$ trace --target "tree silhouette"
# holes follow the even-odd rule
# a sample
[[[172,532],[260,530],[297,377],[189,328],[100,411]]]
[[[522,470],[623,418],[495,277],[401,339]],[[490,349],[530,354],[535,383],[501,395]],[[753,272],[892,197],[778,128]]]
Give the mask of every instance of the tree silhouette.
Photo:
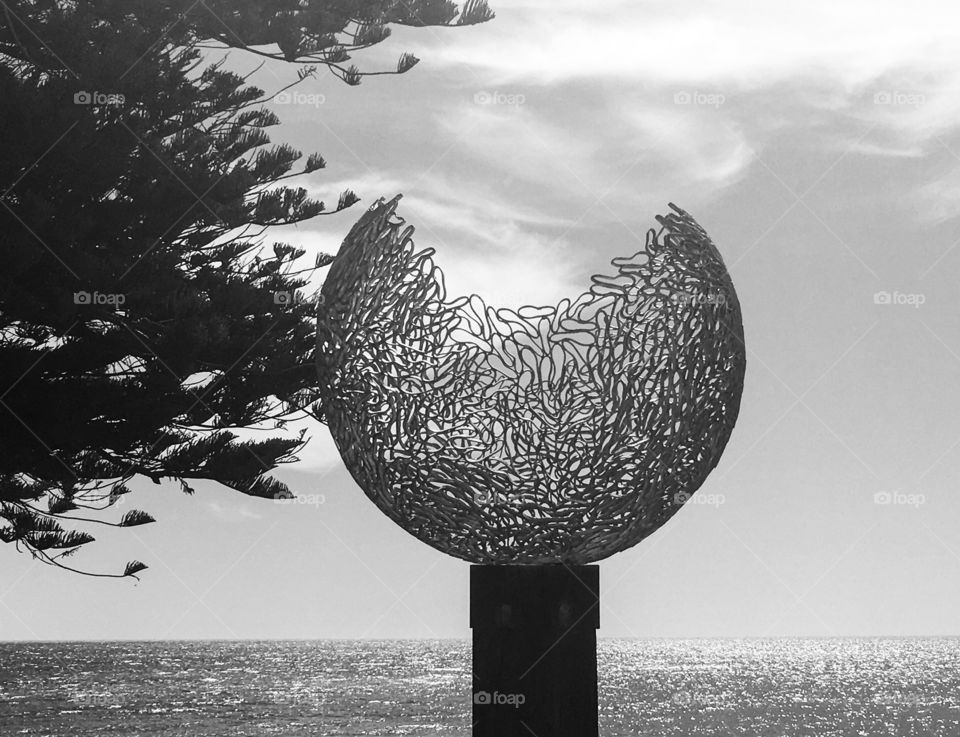
[[[268,473],[295,458],[304,441],[268,432],[293,418],[312,413],[314,401],[314,307],[299,295],[311,271],[330,262],[323,253],[307,268],[294,264],[305,252],[287,243],[266,243],[266,229],[341,210],[358,199],[346,190],[331,209],[285,179],[324,168],[324,158],[271,143],[266,130],[280,121],[261,104],[268,98],[209,52],[227,47],[300,64],[294,83],[325,67],[351,85],[370,73],[346,65],[352,54],[386,39],[390,25],[464,25],[492,18],[485,2],[469,2],[461,9],[449,2],[187,0],[9,0],[0,11],[0,135],[6,146],[0,161],[0,382],[0,539],[60,567],[86,574],[63,561],[94,537],[61,523],[79,521],[129,527],[154,521],[147,513],[133,509],[112,523],[95,515],[123,498],[134,475],[176,479],[188,494],[194,479],[212,479],[253,497],[290,497],[288,488]],[[135,576],[147,566],[132,560],[122,573],[87,575]],[[263,440],[240,439],[236,428],[265,430]],[[408,71],[418,60],[403,53],[393,74]]]

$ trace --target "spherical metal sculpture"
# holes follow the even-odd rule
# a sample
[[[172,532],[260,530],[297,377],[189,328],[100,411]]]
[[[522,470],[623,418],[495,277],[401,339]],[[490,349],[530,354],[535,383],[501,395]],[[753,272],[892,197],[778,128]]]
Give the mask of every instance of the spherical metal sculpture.
[[[720,458],[739,411],[745,366],[741,312],[732,281],[715,246],[695,221],[679,208],[657,219],[661,228],[648,230],[645,248],[632,257],[614,259],[615,275],[594,277],[589,292],[550,308],[492,309],[476,296],[447,301],[442,272],[432,261],[433,249],[415,250],[411,228],[396,216],[397,199],[377,202],[348,234],[324,284],[318,324],[318,365],[322,413],[350,473],[369,498],[394,521],[430,546],[477,564],[588,564],[633,546],[664,523],[698,489]]]

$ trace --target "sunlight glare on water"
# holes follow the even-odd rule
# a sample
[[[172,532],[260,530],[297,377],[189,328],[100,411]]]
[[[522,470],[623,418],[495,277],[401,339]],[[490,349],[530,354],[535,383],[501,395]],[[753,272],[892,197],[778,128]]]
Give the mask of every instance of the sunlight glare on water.
[[[186,642],[94,643],[0,643],[0,734],[53,737],[93,737],[97,735],[177,737],[343,735],[468,736],[470,732],[470,646],[466,641]],[[600,733],[605,737],[715,735],[770,737],[954,737],[960,733],[960,639],[600,640]]]

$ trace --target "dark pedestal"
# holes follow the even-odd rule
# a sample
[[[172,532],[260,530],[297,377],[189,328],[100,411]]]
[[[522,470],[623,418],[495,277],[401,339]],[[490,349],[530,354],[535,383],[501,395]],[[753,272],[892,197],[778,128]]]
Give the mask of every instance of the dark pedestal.
[[[599,567],[595,565],[566,566],[562,565],[517,566],[477,565],[471,566],[470,622],[473,632],[473,737],[598,737],[596,631],[599,626]]]

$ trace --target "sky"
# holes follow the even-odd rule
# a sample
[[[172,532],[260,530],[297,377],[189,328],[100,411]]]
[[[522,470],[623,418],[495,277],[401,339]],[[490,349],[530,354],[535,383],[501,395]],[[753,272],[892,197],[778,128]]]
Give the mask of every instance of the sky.
[[[324,155],[329,167],[304,178],[304,186],[331,202],[348,186],[363,198],[353,209],[276,232],[311,252],[334,252],[361,210],[379,197],[404,193],[399,213],[416,228],[417,245],[434,247],[451,296],[474,292],[494,305],[549,304],[586,291],[590,274],[608,272],[610,258],[633,254],[670,201],[688,210],[713,237],[732,275],[743,309],[749,363],[739,421],[720,464],[692,500],[660,530],[634,548],[601,562],[601,637],[699,637],[960,635],[960,411],[960,309],[960,120],[958,11],[947,2],[660,2],[495,0],[496,19],[477,28],[396,30],[390,41],[355,58],[362,69],[388,68],[404,50],[423,60],[405,76],[370,77],[354,89],[325,74],[303,82],[290,99],[270,103],[282,120],[272,138]],[[138,481],[115,515],[140,507],[159,520],[150,526],[104,531],[73,562],[90,570],[117,570],[133,558],[149,564],[139,583],[77,576],[43,566],[5,546],[0,552],[0,640],[468,637],[468,565],[421,544],[380,513],[345,472],[326,429],[315,424],[301,461],[278,472],[299,497],[296,503],[251,499],[209,483],[188,498],[175,485]],[[277,64],[263,68],[253,80],[268,91],[294,79],[295,68]],[[251,70],[260,62],[234,52],[230,63]]]

